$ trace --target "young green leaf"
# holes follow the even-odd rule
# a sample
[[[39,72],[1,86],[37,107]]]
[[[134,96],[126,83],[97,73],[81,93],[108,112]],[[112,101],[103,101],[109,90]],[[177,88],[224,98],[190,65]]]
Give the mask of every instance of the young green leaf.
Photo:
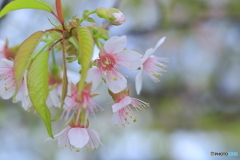
[[[49,51],[43,51],[43,52],[37,55],[33,61],[28,72],[27,77],[27,83],[29,94],[30,99],[33,105],[33,106],[40,116],[44,122],[48,132],[49,136],[53,138],[52,130],[51,125],[51,115],[49,110],[46,104],[46,102],[48,95],[49,91],[48,84],[48,63]]]
[[[84,86],[85,80],[87,76],[87,74],[90,64],[93,52],[94,42],[91,32],[89,29],[89,28],[83,26],[79,26],[77,29],[78,40],[79,44],[79,57],[78,59],[81,65],[81,78],[79,83],[78,84],[78,92],[80,95],[82,91]]]
[[[86,19],[89,23],[90,22],[95,23],[95,20],[93,18],[89,17]]]
[[[37,31],[39,32],[36,32],[27,38],[20,46],[17,53],[16,54],[14,61],[14,73],[16,84],[16,92],[15,92],[16,94],[22,81],[23,76],[26,69],[29,63],[31,57],[34,51],[39,43],[41,39],[44,34],[45,33],[41,31]]]
[[[38,9],[47,11],[52,13],[53,12],[50,5],[47,3],[41,0],[15,0],[9,3],[1,10],[0,14],[0,18],[7,14],[8,13],[15,10],[24,9]]]

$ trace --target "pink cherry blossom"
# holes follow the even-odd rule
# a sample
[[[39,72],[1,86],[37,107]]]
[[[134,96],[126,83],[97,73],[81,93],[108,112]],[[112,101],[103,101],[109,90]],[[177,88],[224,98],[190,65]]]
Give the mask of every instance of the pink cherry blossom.
[[[50,90],[52,87],[53,89],[49,91],[49,95],[46,103],[48,107],[60,107],[61,105],[62,86],[62,84],[63,72],[58,79],[52,77],[51,72],[49,75],[49,86]],[[69,70],[67,70],[68,84],[69,84],[68,86],[67,95],[71,95],[71,84],[77,84],[77,83],[79,80],[80,76],[79,74]]]
[[[114,13],[112,14],[116,19],[112,21],[110,21],[111,24],[116,25],[120,25],[126,22],[126,19],[123,13],[119,11],[119,13]]]
[[[28,93],[27,82],[26,83],[27,72],[25,72],[24,77],[22,81],[21,85],[17,94],[15,98],[15,101],[13,102],[22,102],[22,106],[25,110],[29,110],[32,106],[32,104]]]
[[[82,96],[80,101],[78,91],[76,84],[72,84],[70,87],[71,91],[69,92],[70,96],[69,94],[65,99],[64,104],[65,104],[64,109],[64,111],[61,117],[62,119],[65,115],[65,119],[70,120],[73,118],[75,112],[78,115],[76,121],[78,121],[80,115],[83,110],[86,110],[86,116],[93,115],[95,116],[95,111],[99,111],[97,110],[99,109],[103,110],[101,106],[96,103],[92,98],[93,97],[97,95],[98,94],[91,94],[91,84],[86,84],[82,92]]]
[[[78,149],[83,148],[84,146],[88,148],[89,147],[93,149],[94,149],[98,148],[101,143],[102,146],[98,132],[97,132],[93,129],[88,128],[74,127],[69,126],[62,131],[53,137],[56,138],[58,141],[58,143],[60,147],[64,147],[68,146],[70,147],[74,147],[79,151]],[[50,140],[50,138],[49,138],[45,140]]]
[[[14,76],[13,66],[13,62],[9,60],[5,59],[0,59],[0,96],[4,99],[8,99],[12,97],[15,91],[16,86]]]
[[[124,90],[122,93],[116,94],[115,93],[114,98],[116,103],[113,105],[112,106],[113,114],[114,112],[113,119],[113,124],[114,122],[117,126],[120,125],[125,126],[126,123],[129,124],[129,120],[128,122],[129,117],[133,119],[134,123],[136,120],[136,118],[133,112],[132,108],[134,108],[138,111],[139,110],[145,110],[144,108],[148,106],[149,106],[149,104],[141,100],[134,98],[130,98],[132,97],[128,96],[128,92],[124,92]]]
[[[49,91],[48,99],[47,99],[46,103],[48,107],[60,107],[61,105],[61,101],[60,99],[62,91],[62,84],[58,84],[54,85],[49,85],[49,88],[54,87],[51,91]]]
[[[139,95],[142,87],[142,78],[143,70],[154,82],[158,82],[160,81],[158,77],[162,75],[161,71],[162,72],[165,72],[164,68],[168,67],[161,62],[168,62],[168,59],[166,58],[156,57],[152,55],[160,45],[164,42],[165,38],[166,37],[164,37],[160,39],[156,45],[155,48],[151,48],[146,51],[145,54],[141,60],[142,62],[141,68],[139,73],[136,77],[136,90]]]
[[[122,36],[120,37],[114,36],[105,42],[104,46],[101,50],[100,53],[100,57],[95,62],[97,68],[93,68],[89,69],[89,71],[88,76],[86,80],[88,83],[91,82],[93,83],[93,88],[96,88],[101,82],[103,77],[105,79],[107,84],[109,88],[113,93],[117,93],[125,89],[127,85],[127,81],[125,77],[120,73],[118,68],[121,67],[125,67],[130,69],[135,70],[139,67],[141,62],[140,61],[141,55],[138,53],[134,51],[130,50],[123,50],[126,46],[127,40],[126,41],[126,36]]]
[[[4,99],[8,99],[12,97],[15,92],[16,88],[16,83],[15,83],[13,67],[13,62],[9,60],[5,59],[0,59],[0,96]],[[22,107],[26,110],[30,108],[31,107],[31,103],[28,95],[28,91],[25,79],[26,79],[26,72],[24,76],[24,77],[18,92],[15,98],[15,100],[14,102],[22,101]]]

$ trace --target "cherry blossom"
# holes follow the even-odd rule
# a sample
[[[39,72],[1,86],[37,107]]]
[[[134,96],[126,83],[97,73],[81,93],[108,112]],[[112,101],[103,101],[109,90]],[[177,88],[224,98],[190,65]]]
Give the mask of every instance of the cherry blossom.
[[[76,85],[75,84],[71,84],[70,89],[72,90],[68,93],[71,93],[65,99],[64,104],[65,102],[64,111],[61,117],[63,118],[65,115],[65,119],[70,120],[75,115],[73,114],[77,114],[76,120],[77,122],[82,111],[86,111],[86,115],[87,117],[92,114],[95,116],[95,111],[99,111],[97,110],[99,109],[103,110],[101,106],[96,103],[92,98],[98,94],[91,94],[91,84],[89,83],[87,84],[85,84],[85,86],[83,90],[81,95],[81,99],[79,99],[78,89]]]
[[[89,146],[91,149],[95,149],[98,148],[101,143],[102,146],[98,132],[93,129],[80,127],[74,126],[69,126],[53,137],[56,138],[58,141],[58,143],[60,147],[64,147],[68,146],[70,147],[74,147],[79,151],[78,149],[83,148],[84,146],[88,148]],[[45,140],[50,140],[50,138],[49,138]]]
[[[166,37],[164,37],[159,40],[154,48],[149,48],[151,49],[146,50],[145,54],[141,60],[142,64],[140,68],[140,72],[139,73],[136,77],[136,82],[135,80],[136,86],[136,90],[139,95],[142,87],[142,75],[144,70],[150,78],[151,79],[155,82],[159,82],[160,81],[158,77],[162,75],[161,71],[162,72],[165,72],[164,68],[168,67],[161,62],[168,62],[168,59],[166,58],[156,57],[152,55],[160,45],[164,42],[165,38]]]
[[[114,36],[105,42],[104,47],[101,49],[99,59],[95,60],[95,64],[97,68],[96,67],[89,69],[87,80],[86,80],[88,83],[91,82],[93,83],[93,88],[96,88],[101,82],[103,77],[106,81],[106,85],[107,84],[109,88],[113,93],[117,93],[125,89],[127,85],[127,81],[125,77],[120,73],[118,68],[122,66],[130,69],[135,70],[140,66],[140,62],[141,54],[131,50],[123,50],[126,46],[127,41],[126,36],[122,36],[120,37]]]
[[[16,89],[16,85],[14,75],[13,66],[13,62],[9,60],[5,59],[0,59],[0,96],[4,99],[10,99],[14,94]],[[28,91],[25,79],[26,79],[26,73],[25,71],[24,77],[22,81],[18,92],[15,98],[14,102],[22,101],[22,107],[26,110],[30,108],[31,106],[31,104],[30,99],[28,95]]]
[[[114,124],[115,123],[118,127],[120,125],[125,126],[126,123],[129,124],[129,120],[128,122],[129,117],[133,119],[134,123],[136,120],[136,118],[133,112],[132,108],[134,108],[138,111],[139,110],[145,110],[144,108],[149,106],[149,104],[141,100],[135,98],[131,98],[129,95],[129,91],[127,90],[123,90],[123,91],[117,94],[110,93],[116,103],[112,105],[112,110],[114,114],[112,119]]]
[[[16,86],[14,76],[13,66],[13,62],[9,60],[5,59],[0,59],[0,96],[4,99],[8,99],[12,97],[15,91]]]

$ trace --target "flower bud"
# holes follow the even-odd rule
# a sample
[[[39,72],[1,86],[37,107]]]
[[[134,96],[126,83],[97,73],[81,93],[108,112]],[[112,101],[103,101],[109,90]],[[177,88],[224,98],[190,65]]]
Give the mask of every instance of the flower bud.
[[[114,16],[115,20],[109,22],[112,24],[115,25],[120,25],[124,23],[125,23],[126,19],[124,15],[121,11],[117,11],[119,12],[113,12],[112,15]]]
[[[113,25],[119,25],[123,24],[126,20],[126,19],[122,12],[115,8],[108,9],[101,7],[96,10],[97,15],[101,18],[103,18],[107,20]]]

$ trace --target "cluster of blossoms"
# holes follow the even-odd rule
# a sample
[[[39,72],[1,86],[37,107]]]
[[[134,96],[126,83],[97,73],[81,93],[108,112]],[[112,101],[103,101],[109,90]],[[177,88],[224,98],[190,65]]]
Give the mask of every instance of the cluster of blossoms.
[[[62,27],[48,30],[45,37],[47,38],[41,40],[46,43],[51,37],[50,43],[29,58],[28,65],[23,70],[22,76],[18,76],[19,68],[24,64],[20,62],[29,51],[24,48],[25,44],[29,44],[28,40],[33,40],[31,37],[20,45],[12,48],[8,47],[8,42],[1,42],[0,51],[0,96],[4,99],[9,99],[13,97],[13,101],[16,102],[22,101],[22,105],[25,110],[35,109],[41,116],[48,130],[49,135],[53,138],[58,139],[59,146],[66,146],[75,147],[77,151],[85,146],[94,149],[98,147],[101,143],[98,132],[89,128],[89,118],[94,115],[96,110],[106,108],[101,106],[94,101],[94,97],[100,95],[96,91],[100,83],[107,83],[108,91],[114,102],[112,106],[113,115],[112,122],[118,126],[124,126],[129,123],[131,117],[135,123],[136,119],[134,114],[134,110],[144,110],[149,104],[139,99],[130,97],[130,90],[128,89],[127,80],[124,75],[120,72],[119,68],[122,67],[132,70],[140,71],[136,77],[136,90],[139,95],[142,87],[142,77],[144,71],[153,81],[158,82],[160,76],[166,67],[162,62],[167,62],[167,59],[153,56],[153,54],[156,50],[164,41],[165,37],[160,39],[154,48],[147,49],[144,55],[132,50],[126,49],[127,41],[127,36],[119,36],[108,37],[108,32],[102,27],[96,27],[94,23],[87,27],[79,28],[81,22],[85,20],[91,22],[95,21],[88,16],[94,12],[101,18],[108,20],[112,25],[122,25],[125,21],[125,16],[118,10],[113,8],[111,9],[99,8],[91,12],[86,10],[81,19],[75,17],[66,24],[61,20],[61,15],[58,9],[58,14],[56,16],[61,23]],[[59,108],[59,115],[54,120],[63,119],[67,120],[67,127],[57,135],[51,136],[51,130],[50,128],[51,122],[48,117],[50,107],[55,107]],[[47,66],[46,71],[36,64],[48,64],[48,62],[41,62],[40,55],[46,54],[44,49],[47,53],[54,48],[57,50],[62,50],[64,59],[63,70],[56,64],[54,56],[59,52],[53,52],[53,62],[51,67]],[[66,60],[70,63],[78,59],[81,69],[78,74],[66,70]],[[92,60],[92,47],[96,44],[100,51],[97,59]],[[45,83],[44,75],[47,81],[48,94],[40,93],[42,87]],[[59,1],[56,1],[56,6],[59,6]],[[40,72],[35,74],[33,72],[38,72],[38,67]],[[38,85],[41,87],[32,87]],[[49,49],[45,50],[46,46]],[[46,72],[46,75],[41,73]]]

